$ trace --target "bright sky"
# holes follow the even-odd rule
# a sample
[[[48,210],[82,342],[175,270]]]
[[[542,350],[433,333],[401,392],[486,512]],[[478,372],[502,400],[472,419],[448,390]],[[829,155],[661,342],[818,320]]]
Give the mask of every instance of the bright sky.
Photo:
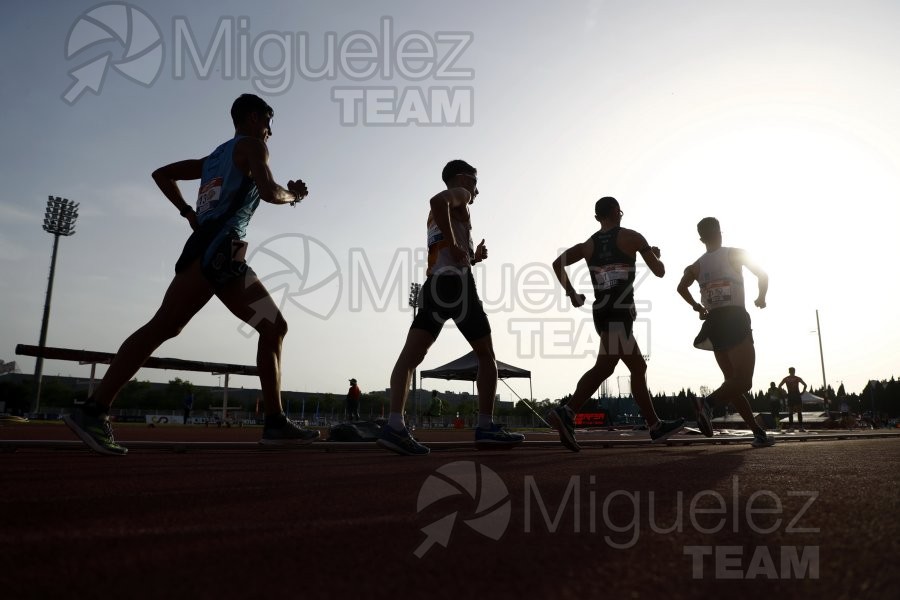
[[[639,327],[652,392],[717,386],[722,379],[712,355],[690,345],[701,323],[674,291],[682,270],[703,252],[694,225],[703,216],[719,217],[726,245],[745,247],[771,276],[768,309],[752,308],[756,280],[746,274],[757,352],[755,390],[781,380],[790,365],[813,387],[823,384],[815,313],[819,311],[827,382],[858,393],[868,379],[896,377],[900,322],[894,316],[899,283],[887,263],[898,255],[897,224],[900,220],[900,5],[896,1],[700,0],[515,2],[340,2],[131,2],[91,12],[97,1],[15,1],[5,4],[0,36],[4,57],[0,84],[4,190],[0,205],[0,357],[32,372],[34,359],[14,356],[16,343],[37,344],[53,238],[40,229],[48,194],[81,202],[76,235],[61,240],[47,345],[112,352],[157,309],[189,229],[149,178],[154,168],[176,160],[202,157],[234,133],[227,111],[237,94],[259,92],[276,108],[270,165],[279,182],[302,177],[311,194],[298,208],[262,204],[249,228],[250,263],[273,291],[291,326],[284,348],[284,389],[344,393],[352,376],[365,392],[384,389],[412,318],[406,296],[411,281],[422,281],[427,200],[442,188],[439,171],[447,160],[463,157],[478,168],[481,194],[472,208],[474,236],[487,241],[491,258],[476,268],[499,359],[532,371],[535,398],[555,398],[571,392],[597,346],[588,309],[571,309],[551,279],[549,264],[561,249],[585,240],[596,228],[592,203],[605,194],[619,198],[625,221],[660,249],[668,274],[641,282],[636,296],[647,303]],[[215,299],[181,334],[155,351],[156,356],[253,364],[257,343]],[[469,351],[460,333],[447,326],[422,366],[432,369]],[[178,375],[208,386],[213,376],[144,370],[137,377],[163,382]],[[89,367],[47,360],[43,373],[88,376]],[[424,380],[427,388],[470,390],[470,385]],[[311,77],[332,57],[333,77]],[[105,72],[98,94],[82,89]],[[258,380],[236,377],[231,385],[258,387]],[[624,367],[619,368],[608,389],[615,395]],[[360,61],[370,39],[376,59]],[[187,182],[181,190],[193,200],[197,186]],[[501,399],[515,399],[501,383]],[[203,64],[215,47],[222,53]]]

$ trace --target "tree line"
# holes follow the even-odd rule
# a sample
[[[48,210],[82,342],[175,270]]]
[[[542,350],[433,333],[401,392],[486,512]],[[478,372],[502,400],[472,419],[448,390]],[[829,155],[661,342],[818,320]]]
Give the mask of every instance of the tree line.
[[[809,392],[828,400],[828,410],[835,412],[839,411],[842,402],[846,402],[850,412],[859,415],[874,415],[881,419],[900,419],[900,382],[893,377],[889,380],[871,381],[858,393],[847,393],[843,383],[835,390],[830,385],[826,388],[809,388]],[[676,394],[660,393],[652,394],[652,402],[660,419],[694,418],[693,400],[699,396],[706,396],[711,390],[701,388],[697,393],[687,387]],[[526,417],[532,413],[533,407],[540,415],[559,403],[567,401],[568,396],[553,401],[547,397],[543,400],[532,399],[530,407],[521,401],[517,402],[512,414]],[[594,410],[609,410],[610,403],[617,412],[632,410],[637,414],[637,406],[624,406],[617,402],[616,398],[595,400],[585,405],[583,412]],[[753,412],[770,412],[770,400],[767,395],[767,390],[752,392],[750,402]],[[715,416],[725,415],[725,408],[719,408]]]
[[[222,391],[203,386],[196,386],[189,381],[176,378],[163,385],[134,379],[126,385],[116,400],[115,409],[119,411],[139,410],[182,411],[187,397],[192,396],[194,412],[203,413],[213,406],[222,406]],[[871,381],[858,393],[847,393],[842,383],[836,391],[831,387],[809,389],[813,394],[828,399],[830,411],[838,411],[844,401],[851,412],[860,415],[872,413],[882,418],[893,419],[900,418],[900,382],[893,377],[889,380]],[[342,414],[346,397],[342,394],[294,392],[284,391],[282,395],[283,404],[290,413],[296,415],[302,411],[310,417],[318,410],[320,415]],[[710,392],[702,387],[697,393],[687,387],[676,394],[656,393],[652,398],[657,414],[665,420],[680,417],[693,418],[692,399]],[[85,401],[88,389],[82,386],[74,387],[52,377],[45,377],[42,383],[41,406],[56,409],[71,407],[74,401]],[[21,414],[29,413],[34,394],[32,382],[26,378],[15,380],[4,376],[0,381],[0,401],[4,402],[8,413]],[[228,405],[237,407],[238,411],[254,413],[262,409],[259,390],[229,389]],[[533,409],[542,414],[568,397],[557,399],[531,400],[530,406],[520,401],[511,408],[497,407],[498,416],[530,416]],[[363,418],[386,416],[389,409],[389,402],[384,392],[362,393],[360,408]],[[751,408],[756,412],[769,412],[770,404],[766,389],[751,393]],[[478,409],[474,395],[469,402],[444,408],[448,411],[470,414]],[[430,398],[422,398],[419,409],[423,414],[429,411]],[[585,406],[585,411],[602,408],[596,402]],[[614,404],[617,410],[626,410],[630,408]],[[408,404],[408,411],[415,408]]]

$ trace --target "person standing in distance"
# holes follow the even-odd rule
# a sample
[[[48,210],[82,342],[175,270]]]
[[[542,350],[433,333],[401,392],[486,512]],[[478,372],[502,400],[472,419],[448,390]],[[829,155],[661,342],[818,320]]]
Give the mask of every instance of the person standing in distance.
[[[787,405],[789,421],[789,427],[788,431],[793,431],[793,413],[797,412],[799,428],[800,433],[806,431],[803,425],[802,404],[802,394],[806,392],[808,386],[803,379],[795,374],[795,368],[790,366],[788,376],[784,377],[779,384],[779,389],[786,388],[787,394]],[[803,385],[803,390],[798,386]]]
[[[776,386],[774,382],[770,382],[770,387],[767,392],[766,396],[769,402],[770,411],[773,421],[773,429],[777,431],[781,431],[780,422],[780,414],[783,402],[782,391]]]
[[[357,380],[354,378],[349,380],[350,387],[346,397],[346,410],[348,420],[352,422],[360,421],[359,409],[359,405],[361,393],[360,389],[357,384]]]

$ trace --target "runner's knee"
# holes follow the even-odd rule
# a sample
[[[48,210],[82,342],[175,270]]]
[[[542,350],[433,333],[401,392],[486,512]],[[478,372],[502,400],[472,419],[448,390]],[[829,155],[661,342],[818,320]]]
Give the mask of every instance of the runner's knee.
[[[288,326],[287,322],[279,312],[273,321],[265,320],[254,326],[261,338],[265,338],[279,341],[285,338],[288,331]]]
[[[149,330],[159,343],[177,337],[182,331],[185,324],[159,318],[154,318],[145,325],[145,330]]]
[[[641,358],[640,360],[634,360],[626,361],[626,366],[628,367],[632,377],[639,376],[645,376],[647,369],[647,365],[645,361]]]
[[[479,362],[495,362],[496,360],[495,354],[491,339],[489,336],[485,336],[480,339],[470,342],[473,350]]]
[[[408,342],[402,350],[395,364],[395,369],[410,371],[418,367],[424,360],[429,350],[428,346],[421,346]]]
[[[495,354],[492,348],[483,348],[476,351],[476,356],[480,364],[481,363],[495,363],[496,359]]]

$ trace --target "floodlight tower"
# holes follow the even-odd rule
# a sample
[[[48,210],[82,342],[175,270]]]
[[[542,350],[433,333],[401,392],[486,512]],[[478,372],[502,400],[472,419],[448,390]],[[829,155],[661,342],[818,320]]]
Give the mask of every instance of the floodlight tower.
[[[40,401],[43,359],[43,352],[45,347],[49,318],[55,269],[60,236],[72,236],[75,232],[75,224],[78,214],[78,204],[64,198],[49,196],[43,223],[43,229],[54,236],[50,269],[45,301],[39,344],[40,351],[36,361],[34,378],[35,384],[35,396],[33,412],[38,412],[40,405]]]
[[[820,323],[819,318],[819,312],[816,308],[816,313],[817,331],[820,354],[820,358],[823,381],[823,396],[825,397],[826,409],[828,408],[827,385],[827,380],[825,374],[824,358]]]

